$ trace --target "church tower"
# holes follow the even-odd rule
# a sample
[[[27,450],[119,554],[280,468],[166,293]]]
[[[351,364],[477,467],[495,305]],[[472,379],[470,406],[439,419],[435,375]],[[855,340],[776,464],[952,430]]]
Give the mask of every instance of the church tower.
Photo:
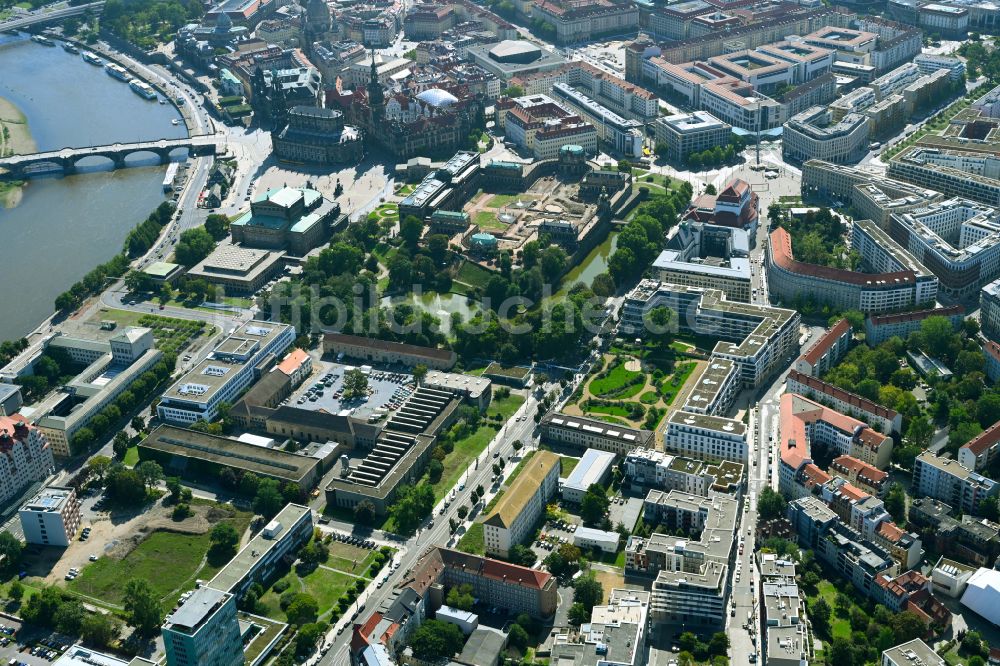
[[[375,129],[384,121],[385,113],[385,98],[381,83],[379,82],[377,66],[379,61],[374,50],[371,51],[372,59],[370,79],[367,90],[372,121],[372,128]]]
[[[312,43],[316,41],[320,41],[331,31],[332,21],[330,9],[325,0],[308,0],[305,9],[305,23],[303,30],[307,47],[311,50]]]

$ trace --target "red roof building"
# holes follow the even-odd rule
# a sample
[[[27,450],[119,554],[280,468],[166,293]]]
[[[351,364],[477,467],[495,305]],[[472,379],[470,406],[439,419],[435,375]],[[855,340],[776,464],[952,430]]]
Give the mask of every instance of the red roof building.
[[[729,181],[717,195],[701,195],[695,199],[684,214],[683,219],[747,230],[750,234],[755,234],[758,222],[759,198],[746,181],[737,178]]]

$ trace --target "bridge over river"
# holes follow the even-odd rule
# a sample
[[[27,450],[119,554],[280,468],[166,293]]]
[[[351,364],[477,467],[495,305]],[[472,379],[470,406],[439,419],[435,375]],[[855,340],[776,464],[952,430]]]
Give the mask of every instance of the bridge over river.
[[[156,155],[162,164],[170,161],[172,152],[186,148],[190,156],[216,155],[225,139],[220,133],[179,139],[166,139],[76,148],[65,148],[58,150],[0,158],[0,178],[13,179],[23,179],[36,175],[60,171],[65,174],[72,174],[76,172],[78,162],[89,157],[100,157],[109,160],[115,169],[124,168],[130,165],[125,161],[128,156],[139,153],[148,153]]]

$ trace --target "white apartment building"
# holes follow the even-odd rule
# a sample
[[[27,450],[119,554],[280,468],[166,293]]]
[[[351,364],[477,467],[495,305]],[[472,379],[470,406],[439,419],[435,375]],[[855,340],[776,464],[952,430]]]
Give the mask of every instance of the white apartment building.
[[[947,666],[945,660],[941,657],[929,646],[920,639],[916,638],[908,642],[890,648],[882,652],[880,666]]]
[[[552,646],[551,663],[556,664],[574,665],[605,664],[609,666],[642,666],[646,660],[646,642],[649,629],[650,592],[622,589],[612,589],[607,606],[594,606],[589,623],[582,625],[579,635],[574,638],[568,633],[557,633]]]
[[[157,408],[158,418],[171,423],[190,424],[200,420],[210,421],[216,419],[219,404],[223,402],[233,403],[239,395],[259,378],[262,364],[272,356],[278,356],[292,344],[295,338],[295,328],[285,324],[253,320],[242,325],[218,344],[208,357],[194,367],[164,393]]]
[[[649,449],[636,449],[628,454],[623,461],[624,475],[627,482],[635,489],[645,488],[666,491],[677,490],[691,495],[706,496],[717,482],[724,485],[732,483],[738,484],[742,479],[743,468],[741,464],[727,461],[717,465],[712,465],[703,461]]]
[[[746,426],[740,421],[723,417],[698,414],[677,410],[668,417],[664,434],[664,445],[666,450],[701,460],[714,461],[732,461],[747,465],[748,451],[748,439]]]
[[[489,556],[508,557],[510,549],[523,541],[545,510],[547,503],[557,492],[560,468],[560,456],[540,449],[525,463],[525,467],[483,522],[485,549]]]
[[[736,365],[730,359],[722,358],[712,358],[690,392],[682,410],[693,413],[720,416],[726,414],[733,403],[740,387],[740,380]]]
[[[957,460],[941,458],[928,451],[924,451],[914,460],[913,477],[913,486],[916,495],[929,497],[940,500],[970,515],[978,514],[980,502],[987,497],[1000,495],[1000,485],[995,481],[963,467]]]
[[[31,483],[41,481],[54,471],[55,467],[52,449],[44,433],[38,427],[31,425],[20,413],[9,416],[0,416],[0,451],[5,452],[0,457],[0,503],[5,503],[13,499]]]
[[[80,505],[73,487],[47,486],[32,499],[24,504],[19,511],[19,516],[25,541],[31,544],[67,547],[75,536],[81,522]]]

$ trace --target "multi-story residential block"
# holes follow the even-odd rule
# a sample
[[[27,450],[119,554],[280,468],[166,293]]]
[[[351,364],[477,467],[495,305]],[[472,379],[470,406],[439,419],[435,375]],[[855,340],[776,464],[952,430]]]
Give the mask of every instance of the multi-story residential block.
[[[632,536],[626,546],[626,569],[635,574],[657,577],[653,583],[654,622],[709,626],[719,625],[725,622],[725,605],[728,594],[728,562],[735,547],[738,509],[737,501],[714,493],[707,497],[699,497],[676,491],[668,493],[651,489],[644,503],[645,521],[662,523],[670,530],[701,531],[698,540],[671,537],[664,534],[654,534],[648,539]]]
[[[689,155],[727,145],[732,138],[732,126],[716,118],[706,111],[696,111],[691,113],[681,113],[660,117],[653,122],[653,128],[657,144],[666,145],[666,160],[683,165],[686,161]],[[702,0],[693,0],[698,3]]]
[[[75,536],[80,524],[80,506],[74,487],[46,486],[43,490],[19,509],[19,517],[25,541],[30,544],[60,546],[64,547],[69,546]]]
[[[863,540],[854,530],[838,522],[829,528],[816,545],[816,554],[819,559],[827,564],[867,596],[871,596],[877,586],[876,579],[881,574],[895,574],[898,570],[898,564],[892,560],[884,549],[871,542]]]
[[[865,342],[870,346],[874,347],[893,337],[897,337],[906,340],[912,332],[920,330],[923,321],[928,318],[940,316],[948,318],[956,330],[961,325],[964,318],[965,308],[957,304],[951,306],[897,313],[885,314],[870,314],[865,321]]]
[[[635,449],[626,456],[623,462],[626,480],[635,489],[654,489],[668,492],[674,490],[698,496],[708,496],[710,490],[722,492],[728,489],[739,487],[742,481],[743,465],[729,461],[725,461],[718,465],[710,465],[702,461],[649,449]]]
[[[740,382],[736,366],[731,360],[723,358],[712,358],[696,381],[694,387],[689,393],[683,406],[683,410],[691,413],[721,416],[728,412],[734,401],[739,388]]]
[[[948,557],[979,566],[985,566],[995,562],[1000,553],[1000,525],[984,519],[964,515],[961,520],[951,517],[952,506],[935,499],[925,497],[915,499],[911,502],[908,516],[910,524],[919,529],[924,538],[933,542],[936,551]]]
[[[939,69],[946,69],[949,73],[949,78],[954,81],[959,81],[964,78],[966,69],[965,64],[960,58],[953,56],[940,55],[927,53],[922,53],[914,57],[912,62],[917,65],[922,75],[930,74]]]
[[[801,666],[808,664],[809,648],[809,634],[805,611],[805,606],[794,577],[765,578],[762,573],[761,591],[762,601],[760,608],[764,609],[761,614],[764,663],[773,666]]]
[[[983,351],[985,359],[985,368],[987,377],[994,383],[1000,380],[1000,344],[991,340],[987,340],[983,346]]]
[[[771,232],[767,252],[769,292],[773,300],[791,302],[803,298],[848,309],[855,309],[865,312],[889,312],[933,303],[937,292],[938,279],[888,235],[868,220],[854,220],[850,246],[862,256],[862,266],[871,272],[858,272],[801,262],[794,258],[790,234],[780,227]]]
[[[161,629],[167,666],[190,666],[194,664],[211,664],[215,666],[238,666],[245,663],[240,627],[236,611],[236,597],[232,594],[204,586],[196,590],[185,600],[179,602],[180,606],[166,617]]]
[[[551,652],[551,662],[566,666],[587,666],[598,663],[613,664],[617,666],[640,666],[644,663],[650,611],[650,592],[615,588],[611,590],[608,605],[600,605],[593,608],[589,624],[583,626],[579,635],[572,640],[568,634],[560,633],[556,635]]]
[[[748,436],[746,426],[740,421],[723,417],[699,414],[677,410],[669,415],[664,432],[664,445],[666,450],[674,452],[697,459],[709,461],[730,461],[746,464],[748,457]]]
[[[928,451],[924,451],[914,460],[913,477],[914,495],[938,499],[960,509],[964,513],[975,515],[979,513],[979,506],[982,500],[989,496],[997,496],[1000,492],[1000,484],[964,467],[956,460],[941,458]]]
[[[3,453],[0,457],[0,503],[5,503],[15,498],[31,483],[42,481],[55,470],[53,451],[45,435],[40,428],[32,425],[20,414],[9,416],[0,416],[0,449]]]
[[[922,620],[929,631],[934,627],[947,627],[951,624],[952,612],[932,594],[931,580],[918,570],[909,570],[895,576],[880,574],[876,580],[876,585],[872,595],[876,602],[895,612],[909,611]]]
[[[986,337],[995,342],[1000,342],[1000,280],[996,280],[982,287],[980,294],[980,326],[983,333]]]
[[[541,450],[536,452],[526,463],[518,477],[483,521],[485,549],[487,554],[508,557],[511,547],[522,542],[544,512],[548,501],[558,490],[560,463],[559,456],[548,451]]]
[[[801,356],[795,361],[794,368],[798,372],[815,377],[824,374],[837,364],[842,357],[849,351],[853,330],[848,320],[842,319],[830,328]]]
[[[868,151],[868,143],[870,131],[868,116],[858,113],[849,113],[838,120],[834,120],[830,109],[819,106],[815,106],[793,117],[784,125],[783,136],[783,154],[786,159],[799,162],[811,159],[819,159],[834,163],[857,163]]]
[[[967,469],[974,472],[981,472],[993,462],[1000,451],[1000,422],[994,424],[959,448],[957,458],[958,462]]]
[[[888,473],[849,455],[841,455],[833,460],[830,467],[832,473],[845,479],[865,491],[877,496],[881,496],[887,488],[888,478]]]
[[[862,420],[881,433],[900,433],[902,416],[895,411],[821,380],[791,369],[787,377],[785,391],[802,395],[812,400],[825,404],[840,412]]]
[[[619,328],[621,334],[633,337],[645,335],[645,314],[656,307],[669,307],[675,314],[671,321],[679,330],[719,338],[720,342],[713,348],[712,358],[732,361],[737,368],[742,386],[756,387],[793,354],[797,352],[799,314],[793,310],[728,301],[722,291],[644,280],[628,294],[622,307]]]
[[[832,526],[840,522],[840,518],[827,505],[821,498],[814,496],[807,496],[789,502],[787,516],[797,537],[799,542],[804,548],[815,549],[818,543]]]
[[[259,378],[263,364],[273,356],[279,355],[291,345],[295,338],[295,327],[273,322],[251,321],[240,326],[214,348],[207,358],[196,365],[164,393],[157,407],[157,414],[163,421],[186,424],[190,424],[199,420],[212,421],[217,416],[219,403],[233,403],[239,395]]]
[[[548,413],[539,423],[542,440],[558,444],[564,444],[582,448],[591,448],[612,453],[622,457],[635,448],[652,448],[654,432],[613,425],[606,422],[584,417],[571,416],[560,413]]]
[[[663,251],[653,262],[652,269],[657,278],[665,282],[681,285],[708,288],[720,289],[725,293],[727,298],[734,301],[749,302],[751,293],[751,273],[750,260],[741,256],[718,261],[701,261],[693,262],[683,260],[680,252],[668,249]]]
[[[566,501],[574,503],[580,503],[588,488],[593,484],[603,484],[608,480],[614,463],[615,453],[588,448],[584,453],[568,478],[564,481],[559,482],[561,497]]]

